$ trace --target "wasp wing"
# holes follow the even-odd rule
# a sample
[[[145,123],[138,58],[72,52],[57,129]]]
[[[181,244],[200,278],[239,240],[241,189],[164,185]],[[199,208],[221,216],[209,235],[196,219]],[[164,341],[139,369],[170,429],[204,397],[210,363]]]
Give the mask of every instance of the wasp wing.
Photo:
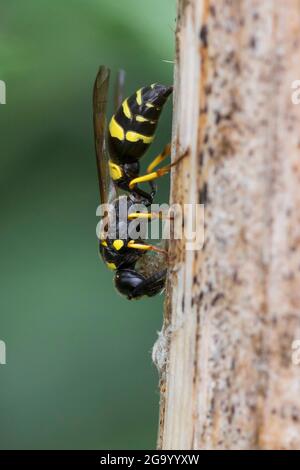
[[[122,103],[124,98],[124,91],[125,77],[126,75],[124,70],[120,69],[118,72],[117,77],[115,88],[114,104],[115,112],[118,110]]]
[[[94,134],[97,166],[100,194],[101,204],[108,204],[115,196],[115,190],[114,185],[109,175],[108,154],[106,147],[106,112],[108,97],[110,69],[102,65],[100,67],[95,81],[93,93],[93,112]]]

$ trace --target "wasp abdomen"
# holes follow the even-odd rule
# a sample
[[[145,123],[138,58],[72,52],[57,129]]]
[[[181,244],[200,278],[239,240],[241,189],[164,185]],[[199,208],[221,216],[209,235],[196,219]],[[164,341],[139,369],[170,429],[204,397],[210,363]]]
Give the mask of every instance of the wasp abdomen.
[[[154,84],[142,88],[125,100],[111,119],[109,126],[108,137],[109,150],[111,160],[119,164],[130,163],[141,158],[153,140],[158,121],[164,104],[171,93],[173,88],[159,84]]]

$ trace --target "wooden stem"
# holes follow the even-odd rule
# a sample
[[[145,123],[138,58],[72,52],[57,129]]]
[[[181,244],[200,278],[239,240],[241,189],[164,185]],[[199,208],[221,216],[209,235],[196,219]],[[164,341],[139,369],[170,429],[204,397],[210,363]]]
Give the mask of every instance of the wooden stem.
[[[179,0],[176,39],[176,59],[172,159],[189,154],[172,173],[171,201],[182,205],[205,203],[205,241],[202,250],[186,251],[186,239],[172,241],[169,246],[171,263],[167,290],[164,324],[152,354],[160,372],[161,407],[158,447],[162,449],[300,449],[300,367],[293,362],[293,342],[300,338],[300,106],[292,103],[292,83],[300,77],[300,5],[298,0]]]

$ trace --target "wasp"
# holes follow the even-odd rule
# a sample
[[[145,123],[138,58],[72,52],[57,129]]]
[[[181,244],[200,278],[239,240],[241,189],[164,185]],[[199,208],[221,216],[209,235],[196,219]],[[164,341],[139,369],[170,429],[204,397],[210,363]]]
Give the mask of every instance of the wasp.
[[[155,180],[169,172],[173,164],[157,169],[157,166],[170,154],[170,145],[166,146],[162,153],[157,156],[147,168],[146,174],[140,176],[140,168],[139,161],[152,143],[160,114],[167,99],[172,92],[172,87],[155,83],[140,89],[128,98],[123,101],[121,90],[124,80],[124,73],[119,74],[118,87],[115,97],[115,112],[106,127],[106,110],[109,86],[110,71],[106,66],[101,66],[96,78],[93,93],[93,114],[95,145],[101,203],[111,206],[114,216],[108,213],[103,220],[99,244],[99,252],[107,267],[115,271],[114,279],[117,290],[129,299],[135,299],[145,296],[153,296],[159,293],[164,289],[166,276],[165,257],[166,253],[163,249],[145,242],[142,237],[131,239],[126,229],[131,220],[142,218],[150,219],[154,216],[151,212],[143,213],[132,210],[138,203],[150,207],[156,191]],[[121,203],[126,206],[128,216],[125,220],[121,218],[119,208]],[[139,184],[149,182],[150,192],[140,189]],[[120,195],[120,190],[128,194]]]

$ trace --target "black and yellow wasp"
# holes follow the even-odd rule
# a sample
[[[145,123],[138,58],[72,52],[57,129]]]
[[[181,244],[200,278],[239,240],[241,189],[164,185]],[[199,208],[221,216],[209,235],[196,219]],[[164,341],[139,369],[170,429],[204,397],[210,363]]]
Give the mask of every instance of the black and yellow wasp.
[[[118,291],[129,299],[135,299],[144,296],[153,296],[160,292],[164,289],[166,274],[165,259],[166,251],[147,243],[142,238],[131,239],[125,229],[131,220],[142,218],[151,219],[154,214],[131,211],[138,203],[150,207],[156,191],[154,180],[170,171],[171,164],[159,169],[155,168],[170,154],[170,145],[166,146],[163,152],[157,156],[149,166],[145,175],[140,175],[140,168],[139,161],[146,151],[153,140],[157,124],[162,108],[172,91],[172,87],[156,84],[141,88],[130,97],[122,101],[121,90],[124,79],[124,73],[119,74],[118,89],[115,99],[115,113],[106,127],[106,109],[109,85],[110,70],[106,66],[101,66],[96,78],[93,95],[93,111],[95,144],[101,203],[110,204],[115,213],[115,217],[110,217],[109,213],[103,220],[100,236],[99,251],[108,268],[115,270],[115,284]],[[119,209],[121,203],[126,204],[129,215],[125,220],[121,219]],[[150,192],[143,191],[137,184],[149,181],[150,187]],[[121,189],[126,194],[120,194]],[[156,257],[149,254],[156,253]]]

